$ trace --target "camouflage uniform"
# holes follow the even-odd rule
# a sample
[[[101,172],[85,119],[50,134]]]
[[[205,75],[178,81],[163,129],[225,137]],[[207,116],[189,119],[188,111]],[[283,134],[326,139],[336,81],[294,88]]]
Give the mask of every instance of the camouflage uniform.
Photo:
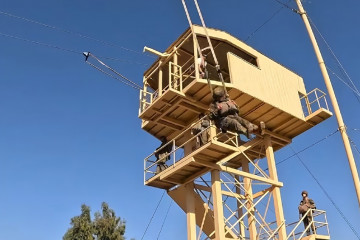
[[[298,208],[299,210],[299,214],[303,217],[309,209],[316,209],[315,203],[312,199],[308,198],[308,193],[305,191],[303,191],[302,194],[306,194],[306,197],[303,197],[303,201],[302,199],[301,201]],[[312,214],[311,210],[303,220],[305,230],[313,219]],[[309,234],[310,236],[310,229],[311,227],[311,229],[314,235],[316,233],[315,230],[315,226],[313,222],[311,225],[306,231],[308,236]]]
[[[167,144],[167,141],[165,137],[163,137],[161,138],[162,142],[161,145],[156,149],[155,154],[157,164],[156,173],[158,173],[164,170],[169,166],[166,165],[166,161],[170,160],[170,156],[169,154],[172,150],[172,146],[171,144]],[[167,145],[164,147],[162,146]]]
[[[220,88],[216,88],[214,91],[214,100],[212,104],[211,102],[210,109],[210,119],[214,120],[216,126],[224,132],[228,131],[232,131],[237,133],[246,135],[249,139],[251,133],[256,132],[259,128],[259,127],[240,117],[238,108],[235,102],[231,100],[226,97],[224,91]]]
[[[199,122],[192,128],[192,134],[197,135],[195,134],[199,134],[197,137],[196,148],[198,148],[207,143],[208,141],[208,131],[203,131],[210,126],[210,121],[208,118],[204,118]],[[199,119],[200,119],[205,116],[202,114],[201,114],[199,115]]]

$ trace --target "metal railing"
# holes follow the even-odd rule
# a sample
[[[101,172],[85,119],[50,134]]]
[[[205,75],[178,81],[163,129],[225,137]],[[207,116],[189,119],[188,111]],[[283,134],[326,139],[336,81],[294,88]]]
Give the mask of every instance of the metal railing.
[[[291,239],[294,240],[299,240],[305,236],[311,230],[313,235],[314,234],[328,236],[330,236],[328,224],[326,215],[326,211],[314,209],[309,209],[298,222],[295,222],[287,225],[286,227],[289,228],[294,225],[295,225],[292,230],[287,237],[287,240]],[[302,229],[304,219],[309,217],[307,216],[312,216],[307,226]]]
[[[170,89],[172,89],[181,92],[182,92],[182,67],[172,62],[169,62],[169,79],[170,85],[169,83]]]
[[[152,104],[154,96],[156,96],[154,91],[154,93],[153,93],[142,90],[140,90],[140,100],[139,115]]]
[[[192,152],[202,147],[203,146],[196,147],[196,139],[202,135],[200,134],[207,134],[207,141],[204,145],[211,141],[218,141],[226,144],[233,147],[239,147],[238,135],[231,132],[223,133],[217,129],[215,125],[210,122],[210,126],[201,130],[201,131],[189,138],[185,142],[178,144],[184,136],[187,136],[192,133],[192,128],[197,124],[204,120],[205,117],[192,124],[178,135],[174,138],[165,144],[160,148],[156,150],[144,159],[144,181],[148,180],[157,174],[156,170],[158,163],[162,160],[156,158],[157,153],[163,149],[168,147],[168,145],[171,145],[171,152],[164,154],[162,158],[169,159],[167,162],[167,166],[170,167],[174,165],[179,161],[185,158],[185,154],[184,149],[185,145],[190,144],[190,147],[192,147]]]
[[[169,74],[168,78],[164,78],[163,81],[164,82],[168,81],[168,84],[161,89],[160,93],[158,88],[157,90],[152,92],[144,90],[140,90],[140,100],[139,115],[151,105],[152,105],[155,100],[161,95],[170,89],[175,91],[182,92],[183,88],[183,75],[182,66],[177,65],[170,61],[169,62]]]
[[[322,91],[316,88],[310,92],[306,95],[303,95],[300,99],[304,114],[305,117],[309,116],[311,114],[317,110],[323,108],[327,110],[329,110],[328,104],[325,96],[327,95]]]

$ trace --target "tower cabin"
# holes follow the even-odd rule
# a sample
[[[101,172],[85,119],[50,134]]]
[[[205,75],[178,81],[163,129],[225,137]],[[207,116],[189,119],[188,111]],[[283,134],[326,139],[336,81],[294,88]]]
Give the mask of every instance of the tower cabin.
[[[274,152],[291,143],[292,139],[333,115],[328,108],[324,92],[318,89],[307,92],[302,77],[262,54],[226,32],[194,25],[186,31],[163,53],[153,50],[159,57],[143,75],[143,88],[140,92],[140,101],[139,116],[142,120],[142,128],[158,139],[167,138],[165,143],[144,159],[144,177],[145,185],[165,189],[174,200],[187,214],[188,240],[199,239],[196,232],[206,235],[206,239],[280,239],[329,239],[329,232],[320,232],[320,227],[327,227],[327,222],[320,219],[325,213],[319,210],[312,215],[318,219],[301,232],[297,232],[302,225],[301,221],[296,223],[288,236],[283,212],[280,191],[283,184],[278,180]],[[265,123],[266,129],[260,134],[248,138],[231,132],[222,133],[212,122],[198,131],[193,129],[205,120],[198,115],[209,113],[209,106],[213,101],[211,89],[224,85],[219,79],[214,59],[207,36],[216,55],[229,97],[238,105],[241,117],[255,124]],[[199,52],[207,56],[206,63],[207,77],[199,73]],[[306,232],[314,224],[317,233],[305,238]],[[268,212],[269,204],[274,206],[273,214]],[[160,161],[166,161],[166,166],[161,166]],[[267,198],[267,202],[258,205]]]
[[[207,80],[202,78],[199,73],[197,44],[203,49],[202,54],[207,55],[206,66],[211,87],[222,86],[216,71],[215,65],[203,27],[194,25],[193,30],[197,37],[194,39],[190,28],[185,31],[152,65],[144,74],[143,81],[144,88],[140,93],[140,101],[139,116],[142,120],[142,129],[159,139],[164,135],[173,147],[173,158],[171,163],[173,172],[170,176],[155,177],[155,173],[154,154],[145,159],[145,184],[156,187],[167,189],[197,177],[205,172],[202,165],[199,169],[193,165],[197,158],[215,163],[232,153],[235,147],[245,144],[253,146],[245,149],[250,159],[259,158],[256,144],[245,143],[234,137],[226,140],[224,136],[219,138],[218,130],[212,125],[210,131],[215,136],[210,136],[210,140],[217,139],[217,143],[201,152],[197,152],[192,155],[196,139],[191,133],[191,126],[197,122],[200,113],[208,113],[209,106],[212,101],[212,97]],[[307,92],[302,77],[254,49],[238,39],[223,31],[208,28],[207,31],[216,54],[230,99],[234,100],[239,107],[240,116],[255,124],[263,121],[266,125],[266,132],[273,137],[273,149],[277,150],[290,143],[293,138],[328,118],[332,115],[328,107],[324,92],[318,89]],[[238,156],[228,161],[227,165],[237,168],[242,157]],[[191,162],[185,163],[186,158]],[[188,170],[185,165],[190,165]],[[174,168],[177,163],[178,167]]]

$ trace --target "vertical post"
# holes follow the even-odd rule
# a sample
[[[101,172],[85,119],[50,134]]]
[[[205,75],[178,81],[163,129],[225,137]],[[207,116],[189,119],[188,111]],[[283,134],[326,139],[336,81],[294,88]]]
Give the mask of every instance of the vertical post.
[[[221,188],[220,175],[220,171],[218,170],[212,170],[211,173],[212,188],[213,198],[214,218],[215,232],[215,240],[225,240],[225,228],[223,211],[222,198]]]
[[[194,52],[194,58],[195,74],[195,78],[198,79],[199,79],[199,67],[197,63],[198,55],[198,41],[197,41],[195,33],[193,33],[193,40],[194,48],[193,46]]]
[[[300,0],[295,0],[299,8],[299,11],[309,35],[311,41],[313,45],[314,50],[317,57],[322,74],[333,106],[335,115],[336,116],[339,128],[342,138],[347,156],[352,175],[358,200],[359,205],[360,207],[360,182],[358,173],[356,165],[349,140],[340,110],[330,79],[323,59],[315,37],[311,27],[306,13],[302,5]]]
[[[242,219],[240,222],[239,220],[239,230],[241,239],[245,239],[245,227]],[[236,189],[236,193],[240,195],[241,193],[240,184],[239,186],[240,181],[240,177],[239,176],[235,176]],[[239,219],[243,214],[243,210],[241,206],[241,204],[237,199],[237,205],[238,211],[237,209],[238,217]]]
[[[177,67],[178,63],[178,57],[176,49],[176,46],[175,49],[173,56],[173,63],[174,61],[173,68],[173,88],[174,90],[178,90],[178,76],[177,78],[178,74],[179,76]]]
[[[163,70],[161,65],[162,63],[160,60],[159,64],[159,68],[158,81],[158,92],[159,98],[162,94],[163,84]]]
[[[274,205],[276,218],[277,226],[281,226],[279,229],[278,233],[279,237],[279,240],[286,240],[287,235],[286,232],[284,221],[284,216],[283,212],[282,201],[279,187],[274,187],[272,191],[274,200]],[[275,180],[273,181],[278,181],[278,179],[276,167],[274,154],[270,136],[268,135],[264,136],[265,145],[267,162],[269,171],[270,179]]]
[[[185,186],[186,190],[186,205],[187,225],[187,232],[188,240],[196,240],[196,224],[195,205],[195,201],[193,191],[194,188],[193,183],[190,183]]]
[[[243,179],[245,191],[245,197],[248,202],[246,206],[248,210],[248,224],[250,239],[256,239],[257,233],[256,227],[256,223],[254,217],[255,211],[254,213],[253,202],[253,196],[251,183],[251,179],[244,177]],[[243,159],[242,162],[242,171],[249,173],[250,173],[249,168],[249,164],[247,160],[248,159]]]

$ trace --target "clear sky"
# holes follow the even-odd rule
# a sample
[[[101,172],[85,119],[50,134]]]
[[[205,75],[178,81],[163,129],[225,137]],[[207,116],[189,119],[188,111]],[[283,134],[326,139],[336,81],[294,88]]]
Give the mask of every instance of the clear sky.
[[[104,75],[85,64],[81,52],[90,51],[98,56],[113,58],[118,60],[102,59],[130,79],[141,84],[143,73],[155,59],[140,53],[145,45],[163,51],[189,26],[180,0],[138,0],[126,1],[104,0],[66,0],[56,1],[34,0],[0,1],[0,16],[0,240],[38,240],[61,239],[69,226],[71,216],[79,215],[82,202],[89,205],[93,211],[99,210],[102,201],[108,202],[118,215],[127,221],[126,237],[140,240],[159,200],[164,190],[143,186],[143,159],[160,144],[157,140],[141,129],[138,117],[138,92]],[[284,7],[265,25],[247,41],[249,45],[301,75],[304,79],[308,92],[314,88],[326,89],[304,26],[299,16]],[[360,76],[358,57],[360,53],[359,12],[360,2],[350,0],[329,0],[325,1],[307,0],[304,5],[313,21],[327,40],[358,88]],[[337,133],[317,145],[301,152],[300,156],[352,225],[360,232],[360,214],[353,183],[340,135]],[[207,0],[199,0],[207,26],[224,30],[244,41],[260,26],[283,6],[272,0]],[[357,239],[335,208],[295,156],[278,165],[279,180],[283,182],[282,195],[286,220],[291,223],[297,219],[297,207],[302,189],[307,189],[319,208],[327,211],[332,239],[339,240]],[[359,118],[360,103],[351,90],[335,77],[331,77],[351,139],[360,147],[360,129]],[[159,239],[186,240],[186,216],[176,204],[172,204]],[[291,145],[297,152],[337,130],[337,120],[333,117],[294,139]],[[143,240],[156,239],[171,200],[166,194]],[[293,154],[289,146],[276,153],[277,162]],[[55,29],[10,16],[6,13],[33,20],[59,28]],[[338,70],[325,47],[324,58],[332,69]],[[73,34],[76,32],[112,44],[112,46]],[[195,23],[200,23],[195,17],[192,4],[189,5]],[[355,151],[356,164],[360,167],[359,154]],[[28,41],[45,43],[59,48],[32,43]],[[290,6],[295,7],[294,1],[286,1]]]

